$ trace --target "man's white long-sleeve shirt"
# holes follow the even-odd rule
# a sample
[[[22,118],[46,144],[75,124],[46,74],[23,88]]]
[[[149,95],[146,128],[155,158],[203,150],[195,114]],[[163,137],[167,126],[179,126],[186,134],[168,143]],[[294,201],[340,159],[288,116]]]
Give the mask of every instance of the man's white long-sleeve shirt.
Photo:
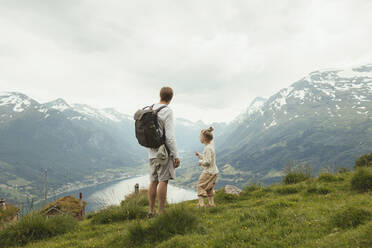
[[[165,142],[170,152],[169,156],[173,156],[173,158],[178,158],[178,153],[176,141],[175,137],[174,124],[174,118],[172,109],[167,106],[168,107],[166,107],[159,111],[158,116],[159,128],[162,136],[163,134],[163,130],[165,130],[165,135],[166,139]],[[159,149],[150,148],[148,149],[149,153],[149,159],[156,158],[158,150]],[[159,108],[165,104],[155,104],[153,108],[155,110]]]

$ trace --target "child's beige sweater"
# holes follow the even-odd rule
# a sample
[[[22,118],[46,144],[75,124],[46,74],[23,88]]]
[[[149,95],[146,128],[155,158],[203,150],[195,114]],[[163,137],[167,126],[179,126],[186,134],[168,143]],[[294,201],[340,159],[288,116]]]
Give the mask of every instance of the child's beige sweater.
[[[200,158],[199,162],[199,166],[203,166],[204,168],[203,173],[216,174],[220,173],[216,165],[215,150],[214,143],[212,142],[205,146],[203,154],[202,154],[198,157]]]

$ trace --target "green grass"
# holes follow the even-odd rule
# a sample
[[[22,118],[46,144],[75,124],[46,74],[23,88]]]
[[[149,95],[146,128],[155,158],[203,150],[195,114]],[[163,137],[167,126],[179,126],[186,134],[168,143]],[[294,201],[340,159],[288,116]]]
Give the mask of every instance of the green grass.
[[[360,169],[358,169],[354,176],[353,176],[351,181],[351,185],[353,189],[362,192],[371,191],[372,189],[372,171],[362,168]]]
[[[354,168],[363,167],[372,167],[372,153],[368,154],[366,154],[359,157],[355,162]]]
[[[311,178],[312,170],[312,169],[308,163],[303,163],[297,164],[294,162],[289,162],[284,169],[284,175],[283,180],[282,180],[284,184],[296,184],[307,180]]]
[[[307,193],[314,194],[321,194],[326,195],[330,193],[332,191],[328,188],[323,186],[312,186],[307,189]]]
[[[358,247],[365,248],[372,247],[372,191],[362,192],[352,189],[352,180],[358,172],[352,171],[333,175],[338,180],[321,180],[312,178],[292,185],[274,185],[267,187],[259,185],[253,185],[246,187],[240,197],[230,197],[221,191],[217,191],[216,200],[217,208],[196,209],[196,201],[190,201],[180,204],[169,204],[165,215],[150,220],[146,218],[126,219],[105,224],[93,223],[93,217],[80,222],[75,231],[52,237],[26,245],[27,248],[82,247],[162,247],[182,248],[211,247],[268,247],[335,248]],[[372,167],[364,169],[372,174]],[[146,206],[137,205],[146,212]]]
[[[93,224],[105,224],[122,221],[128,220],[139,219],[146,217],[147,213],[142,207],[137,205],[133,203],[124,203],[126,204],[122,204],[119,206],[111,206],[96,213],[90,215],[90,218]]]
[[[194,230],[198,224],[198,220],[197,216],[194,211],[190,208],[183,205],[173,206],[169,209],[162,215],[156,218],[150,222],[146,223],[137,222],[130,226],[129,226],[127,235],[124,237],[120,237],[113,239],[110,246],[121,245],[121,247],[136,247],[140,245],[148,244],[150,246],[154,243],[161,242],[169,239],[176,235],[183,235]]]
[[[15,206],[8,204],[6,210],[0,209],[0,227],[5,226],[6,224],[17,216],[18,208],[15,207]]]
[[[137,196],[134,192],[126,196],[124,200],[121,203],[121,205],[125,205],[127,203],[135,203],[136,205],[143,206],[147,206],[149,205],[148,194],[148,190],[142,188]]]
[[[13,245],[24,245],[32,241],[41,240],[46,238],[51,237],[71,231],[77,228],[77,221],[69,216],[56,216],[48,218],[40,214],[34,213],[25,217],[19,222],[12,224],[8,226],[0,232],[0,241],[1,247],[10,247]]]
[[[357,227],[357,226],[362,224],[371,220],[371,212],[361,208],[349,207],[339,211],[335,214],[331,217],[331,222],[335,227],[344,228],[342,229]]]
[[[340,180],[338,176],[334,174],[328,172],[324,172],[322,173],[318,176],[318,180],[324,182],[332,182]]]

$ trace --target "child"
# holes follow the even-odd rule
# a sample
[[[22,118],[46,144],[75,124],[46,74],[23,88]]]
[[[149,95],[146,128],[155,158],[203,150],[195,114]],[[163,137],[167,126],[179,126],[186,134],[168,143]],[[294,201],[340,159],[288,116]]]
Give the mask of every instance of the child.
[[[215,207],[214,198],[215,193],[214,188],[217,178],[218,173],[218,169],[216,165],[215,155],[215,151],[213,139],[213,133],[214,128],[210,127],[209,129],[203,129],[200,134],[200,140],[205,146],[203,154],[195,153],[198,158],[200,159],[198,165],[204,167],[203,171],[198,181],[197,190],[199,201],[198,207],[204,207],[204,198],[208,197],[209,202],[208,206]]]

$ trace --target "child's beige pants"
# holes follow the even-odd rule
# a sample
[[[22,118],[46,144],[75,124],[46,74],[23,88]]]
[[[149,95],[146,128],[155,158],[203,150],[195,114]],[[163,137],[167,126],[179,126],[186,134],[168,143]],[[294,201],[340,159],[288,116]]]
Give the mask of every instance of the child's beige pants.
[[[210,197],[214,196],[215,193],[214,188],[217,178],[217,174],[202,173],[198,181],[197,188],[197,192],[198,196],[206,197]]]

